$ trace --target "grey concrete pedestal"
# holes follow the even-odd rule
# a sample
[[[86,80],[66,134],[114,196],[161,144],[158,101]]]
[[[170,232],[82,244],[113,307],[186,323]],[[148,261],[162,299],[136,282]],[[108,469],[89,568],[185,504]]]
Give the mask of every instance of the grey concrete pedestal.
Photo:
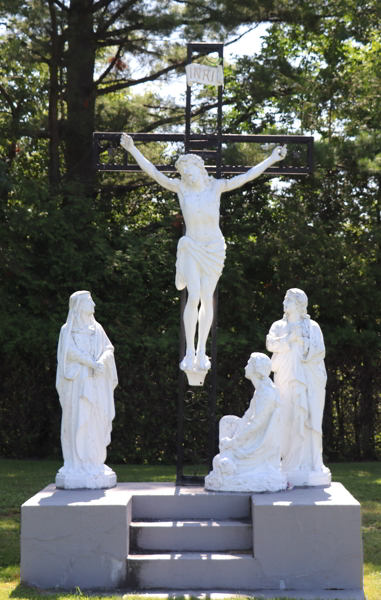
[[[326,488],[297,488],[286,494],[266,494],[253,496],[253,548],[255,558],[260,562],[263,573],[271,587],[281,589],[306,590],[310,589],[339,590],[363,588],[363,562],[360,505],[342,485],[334,483]]]
[[[338,483],[325,488],[296,489],[270,494],[248,494],[206,491],[201,488],[183,488],[164,483],[130,483],[106,490],[59,490],[52,484],[22,505],[21,542],[21,582],[42,588],[120,589],[214,592],[220,590],[246,594],[254,591],[266,593],[266,598],[287,593],[290,597],[323,598],[363,600],[361,521],[359,503]]]
[[[120,486],[107,490],[60,490],[53,483],[22,505],[21,512],[21,582],[37,587],[44,588],[115,588],[126,584],[126,559],[128,552],[129,525],[131,518],[131,491],[124,486]]]

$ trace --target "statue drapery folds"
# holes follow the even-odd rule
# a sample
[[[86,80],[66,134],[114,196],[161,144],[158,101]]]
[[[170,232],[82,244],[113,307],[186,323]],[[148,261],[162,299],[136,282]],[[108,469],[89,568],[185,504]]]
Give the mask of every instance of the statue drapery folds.
[[[102,327],[94,318],[94,303],[89,292],[81,291],[74,294],[70,297],[67,321],[61,329],[57,355],[58,361],[56,385],[62,410],[61,439],[64,463],[57,476],[57,484],[61,487],[111,487],[103,484],[111,477],[116,480],[115,474],[105,465],[107,447],[111,440],[112,421],[115,415],[114,399],[113,393],[118,381],[114,357],[114,349]],[[78,485],[87,481],[90,485]]]

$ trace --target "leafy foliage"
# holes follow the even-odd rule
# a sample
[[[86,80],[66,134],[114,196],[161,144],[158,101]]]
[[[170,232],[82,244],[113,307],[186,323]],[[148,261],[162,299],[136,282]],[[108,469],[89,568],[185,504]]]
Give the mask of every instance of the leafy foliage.
[[[56,344],[60,327],[66,319],[68,298],[76,289],[90,289],[97,304],[96,314],[115,345],[120,382],[116,392],[117,415],[108,457],[114,462],[173,462],[176,450],[179,296],[174,287],[175,255],[182,223],[176,198],[139,176],[105,173],[98,179],[89,172],[91,134],[93,129],[151,131],[160,126],[164,131],[183,118],[175,103],[150,92],[132,93],[139,81],[175,72],[184,59],[184,47],[162,41],[160,36],[200,28],[214,35],[248,21],[271,23],[260,54],[239,59],[226,70],[224,128],[227,133],[310,133],[316,136],[316,169],[313,178],[272,181],[265,177],[222,199],[221,221],[228,248],[225,269],[219,285],[218,378],[217,414],[242,414],[252,391],[242,372],[251,351],[262,351],[269,326],[282,315],[282,299],[287,288],[298,286],[308,293],[310,314],[322,326],[327,348],[328,387],[324,424],[324,449],[328,459],[379,459],[381,451],[380,393],[381,354],[380,291],[381,232],[380,25],[376,2],[279,1],[186,3],[157,2],[148,6],[146,2],[118,3],[88,3],[83,23],[93,44],[77,61],[83,29],[75,30],[79,7],[78,1],[40,3],[9,0],[0,3],[0,14],[19,34],[0,37],[3,60],[0,76],[0,263],[2,319],[0,330],[0,359],[4,370],[0,385],[0,454],[11,457],[59,457],[60,408],[54,387]],[[262,154],[244,146],[224,148],[226,161],[256,163]],[[153,144],[145,146],[144,153],[153,161],[174,160],[177,150]],[[199,111],[196,125],[199,131],[213,130],[215,116]],[[144,78],[133,77],[133,57],[147,63]],[[209,87],[200,94],[200,103],[214,103]]]

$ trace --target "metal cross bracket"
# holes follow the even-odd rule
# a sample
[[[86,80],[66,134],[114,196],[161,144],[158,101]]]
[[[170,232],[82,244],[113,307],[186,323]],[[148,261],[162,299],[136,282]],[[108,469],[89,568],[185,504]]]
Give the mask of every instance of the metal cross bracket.
[[[268,144],[287,145],[289,149],[286,165],[275,166],[268,168],[264,174],[297,176],[312,174],[314,166],[314,138],[310,136],[269,135],[197,134],[168,134],[134,133],[126,132],[133,138],[134,142],[175,142],[184,144],[184,151],[197,154],[204,159],[208,173],[217,175],[224,174],[239,174],[247,171],[254,165],[217,165],[220,153],[217,149],[211,150],[205,148],[239,143],[263,145]],[[127,151],[120,148],[120,141],[121,133],[112,133],[94,132],[93,137],[93,168],[98,171],[142,172],[138,164],[129,164]],[[154,166],[161,172],[177,172],[173,164],[159,164]],[[123,162],[115,163],[115,153],[123,153]],[[299,163],[303,157],[305,166],[298,166],[292,163]],[[215,164],[207,164],[210,160],[215,160]]]

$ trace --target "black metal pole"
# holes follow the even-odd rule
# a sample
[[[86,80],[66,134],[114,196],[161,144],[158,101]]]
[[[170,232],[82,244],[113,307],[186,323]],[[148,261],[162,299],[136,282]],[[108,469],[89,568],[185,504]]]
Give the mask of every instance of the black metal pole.
[[[178,417],[177,440],[177,450],[176,473],[176,484],[178,485],[182,483],[183,471],[184,445],[184,405],[185,383],[185,373],[179,368],[178,391]],[[185,332],[183,316],[187,297],[186,289],[181,290],[180,303],[180,333],[179,356],[179,363],[183,360],[185,352]]]
[[[212,346],[211,361],[212,365],[210,398],[209,407],[209,427],[208,464],[209,473],[212,469],[212,462],[216,452],[216,407],[217,385],[217,330],[218,308],[218,283],[213,296],[213,312],[212,335]],[[221,164],[222,158],[221,154],[222,150],[222,86],[218,86],[217,130],[217,134],[218,140],[217,144],[216,167],[216,174],[217,178],[221,178]],[[219,57],[223,69],[223,45],[221,45],[218,50]]]
[[[177,444],[176,484],[179,485],[184,482],[183,470],[184,448],[184,414],[185,378],[185,374],[179,367],[178,396],[178,419]],[[187,298],[187,289],[182,289],[180,299],[180,333],[179,356],[179,363],[183,360],[185,353],[185,329],[183,316]],[[191,123],[191,88],[187,84],[186,91],[185,138],[185,153],[189,152],[190,131]],[[192,60],[192,48],[188,43],[187,52],[187,64],[190,64]],[[182,235],[186,234],[185,223],[183,226]]]
[[[186,104],[185,127],[185,154],[189,153],[191,125],[191,87],[186,84]],[[187,64],[190,64],[192,61],[192,48],[190,44],[188,44],[187,51]]]

